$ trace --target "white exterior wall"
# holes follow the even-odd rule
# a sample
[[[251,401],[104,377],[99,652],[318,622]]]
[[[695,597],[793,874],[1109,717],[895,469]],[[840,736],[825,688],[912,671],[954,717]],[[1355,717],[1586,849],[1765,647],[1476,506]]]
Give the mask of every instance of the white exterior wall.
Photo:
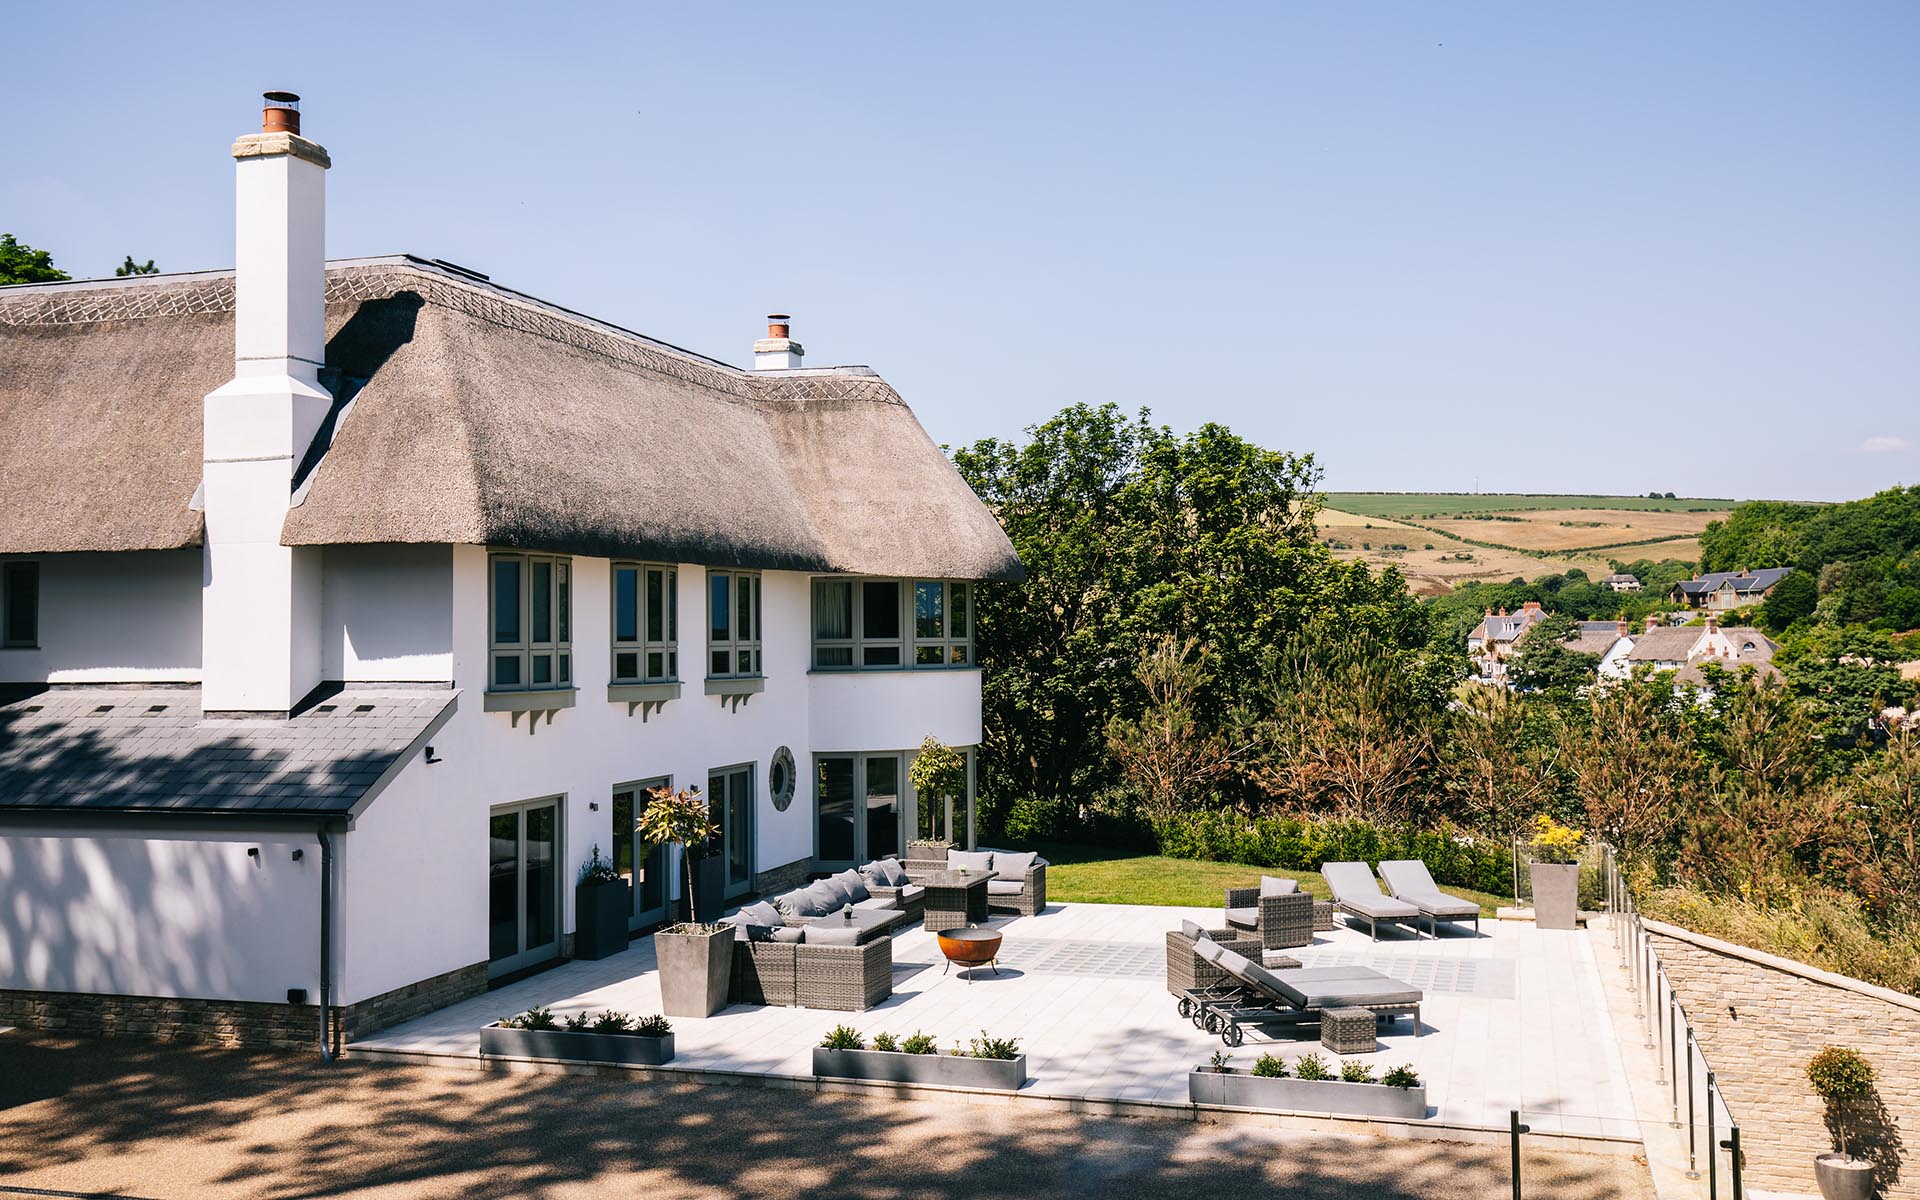
[[[764,690],[733,709],[704,693],[706,574],[695,564],[678,566],[683,695],[646,718],[605,696],[610,670],[610,561],[572,558],[574,706],[546,716],[484,712],[488,660],[487,551],[463,545],[451,550],[453,676],[460,693],[458,712],[432,740],[439,763],[414,761],[342,840],[341,934],[346,953],[337,1002],[350,1003],[488,958],[487,817],[494,806],[562,795],[562,930],[573,930],[572,882],[595,842],[609,850],[613,787],[658,775],[705,790],[709,770],[751,762],[755,768],[754,869],[763,872],[812,855],[815,811],[807,768],[813,752],[911,750],[930,732],[952,745],[973,746],[980,737],[980,677],[977,670],[811,673],[811,576],[792,572],[763,573]],[[775,812],[767,788],[767,765],[781,745],[790,748],[803,776],[787,812]],[[411,911],[425,914],[418,923],[397,919]]]
[[[452,646],[452,548],[447,546],[327,546],[323,558],[321,616],[321,674],[325,680],[352,682],[449,682],[454,678]]]
[[[286,1003],[288,988],[307,988],[310,1003],[319,999],[319,871],[317,843],[311,835],[144,833],[51,828],[0,832],[0,988]]]
[[[0,650],[0,682],[55,683],[194,682],[200,679],[202,554],[197,550],[39,555],[39,648]]]

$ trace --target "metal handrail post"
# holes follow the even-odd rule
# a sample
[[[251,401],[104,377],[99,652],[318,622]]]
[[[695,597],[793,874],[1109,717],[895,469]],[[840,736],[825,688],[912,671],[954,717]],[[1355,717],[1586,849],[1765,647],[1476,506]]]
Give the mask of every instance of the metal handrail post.
[[[1716,1090],[1715,1073],[1709,1068],[1706,1073],[1707,1099],[1706,1107],[1707,1131],[1707,1141],[1709,1152],[1708,1170],[1709,1200],[1717,1200],[1717,1161],[1719,1149],[1715,1136],[1714,1099]]]
[[[1671,1017],[1672,986],[1665,976],[1663,966],[1656,965],[1656,978],[1655,1001],[1659,1000],[1661,989],[1665,991],[1668,1003],[1665,1007],[1665,1021],[1662,1020],[1662,1009],[1657,1006],[1654,1014],[1657,1068],[1656,1084],[1664,1087],[1667,1083],[1666,1067],[1668,1058],[1665,1048],[1670,1044],[1673,1031]],[[1662,1034],[1666,1035],[1666,1043],[1662,1043]]]
[[[1694,1046],[1694,1035],[1689,1022],[1687,1028],[1687,1127],[1689,1143],[1687,1179],[1699,1179],[1699,1174],[1697,1167],[1697,1141],[1695,1109]]]
[[[1670,1053],[1672,1060],[1672,1070],[1669,1077],[1671,1092],[1671,1105],[1670,1128],[1677,1129],[1681,1127],[1678,1102],[1680,1081],[1679,1060],[1680,1049],[1679,1010],[1677,998],[1669,988],[1669,1003]]]
[[[1734,1200],[1744,1200],[1743,1183],[1743,1167],[1741,1159],[1740,1130],[1738,1123],[1729,1126],[1728,1148],[1730,1152],[1731,1177]]]
[[[1530,1126],[1520,1123],[1518,1110],[1510,1110],[1510,1136],[1512,1200],[1522,1200],[1520,1136],[1531,1131]]]

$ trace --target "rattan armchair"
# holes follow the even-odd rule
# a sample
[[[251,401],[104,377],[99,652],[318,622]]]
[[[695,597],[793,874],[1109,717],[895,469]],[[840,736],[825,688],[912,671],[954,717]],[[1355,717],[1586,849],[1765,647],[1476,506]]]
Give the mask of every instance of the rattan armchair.
[[[1227,889],[1225,895],[1226,922],[1229,927],[1255,933],[1263,950],[1275,950],[1312,944],[1315,925],[1315,902],[1312,896],[1303,892],[1262,896],[1258,886]]]

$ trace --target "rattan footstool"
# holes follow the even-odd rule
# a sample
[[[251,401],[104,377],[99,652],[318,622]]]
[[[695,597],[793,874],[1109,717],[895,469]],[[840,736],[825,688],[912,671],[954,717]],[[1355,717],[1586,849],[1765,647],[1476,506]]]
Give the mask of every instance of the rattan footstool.
[[[1371,1053],[1377,1049],[1375,1013],[1367,1009],[1355,1007],[1324,1009],[1320,1020],[1320,1033],[1322,1046],[1337,1054],[1354,1054]]]

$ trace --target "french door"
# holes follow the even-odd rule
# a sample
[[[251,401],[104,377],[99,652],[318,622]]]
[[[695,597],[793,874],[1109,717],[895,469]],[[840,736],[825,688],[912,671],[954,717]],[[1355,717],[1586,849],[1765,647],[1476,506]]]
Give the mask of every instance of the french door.
[[[507,973],[556,956],[559,952],[561,903],[559,871],[560,805],[558,797],[495,808],[489,814],[489,975]]]
[[[816,755],[816,862],[821,869],[840,869],[901,852],[902,845],[904,773],[901,754]]]
[[[720,828],[721,856],[724,867],[724,895],[729,898],[751,891],[753,886],[753,840],[754,769],[750,764],[710,771],[707,796],[711,820]]]
[[[612,797],[612,855],[616,869],[629,884],[632,907],[629,918],[630,932],[666,920],[668,904],[674,893],[669,882],[669,845],[649,845],[637,832],[636,821],[651,801],[650,792],[655,788],[672,785],[669,776],[617,786]]]

